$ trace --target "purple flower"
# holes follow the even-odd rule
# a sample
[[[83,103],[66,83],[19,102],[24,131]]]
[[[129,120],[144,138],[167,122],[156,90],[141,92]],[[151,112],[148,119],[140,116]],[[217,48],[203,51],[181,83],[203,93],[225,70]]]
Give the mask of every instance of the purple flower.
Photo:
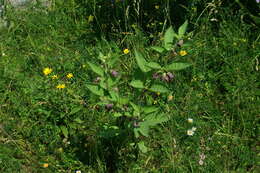
[[[174,76],[171,72],[167,72],[167,75],[171,81],[174,77]]]
[[[112,109],[114,105],[111,103],[110,104],[106,104],[105,107],[106,109],[111,110]]]
[[[112,70],[110,71],[112,76],[115,77],[119,76],[118,75],[118,72],[114,70]]]
[[[152,78],[154,79],[158,79],[160,76],[157,72],[153,74]]]
[[[174,76],[171,72],[166,72],[168,73],[163,73],[161,80],[162,79],[164,81],[168,82],[173,81],[171,80],[175,77]]]
[[[257,4],[258,2],[259,4],[260,0],[256,0]]]

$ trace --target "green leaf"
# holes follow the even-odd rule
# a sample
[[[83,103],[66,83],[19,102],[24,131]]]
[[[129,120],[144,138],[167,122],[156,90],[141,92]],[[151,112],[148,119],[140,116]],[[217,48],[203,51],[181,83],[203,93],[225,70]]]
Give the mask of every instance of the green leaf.
[[[143,82],[140,80],[134,80],[130,82],[130,85],[135,88],[141,88],[139,89],[145,88]]]
[[[133,108],[135,111],[140,113],[140,107],[137,105],[131,102],[130,103],[130,104]]]
[[[104,77],[102,76],[104,76],[104,72],[102,68],[90,62],[86,63],[90,66],[91,70],[100,76]]]
[[[68,129],[64,126],[60,126],[60,128],[63,134],[67,139],[68,136]]]
[[[179,28],[178,30],[178,34],[179,38],[182,38],[184,35],[187,29],[188,23],[187,19]]]
[[[143,141],[142,141],[137,144],[139,149],[140,149],[141,152],[146,153],[148,150],[149,149],[145,146]]]
[[[80,124],[84,122],[79,118],[75,118],[77,119],[74,119],[74,121]]]
[[[143,108],[144,113],[147,114],[158,111],[159,108],[154,106],[147,106]]]
[[[165,93],[169,92],[170,90],[163,85],[159,84],[153,84],[149,90],[154,92]]]
[[[173,41],[174,37],[178,37],[178,36],[174,31],[172,27],[169,27],[166,31],[164,37],[164,48],[169,51],[172,47],[173,45]]]
[[[80,111],[81,109],[81,107],[76,107],[75,109],[74,107],[68,115],[72,115]]]
[[[150,114],[144,118],[146,119],[144,120],[145,124],[146,125],[151,127],[164,122],[166,122],[170,119],[164,114],[158,114],[160,115],[156,114]]]
[[[118,103],[122,105],[127,104],[128,104],[129,100],[127,97],[119,97],[118,102]]]
[[[157,46],[152,46],[151,49],[152,49],[159,53],[163,53],[165,50],[165,48]]]
[[[163,68],[160,66],[161,65],[155,62],[150,62],[146,65],[149,67],[153,69],[157,69],[156,70]]]
[[[140,126],[141,127],[137,128],[137,132],[138,132],[144,136],[147,137],[149,137],[149,124],[146,123],[148,122],[142,122],[141,124],[140,122]]]
[[[175,71],[184,69],[192,65],[188,63],[173,63],[171,64],[166,66],[165,69],[165,70],[170,71],[176,70]]]
[[[86,87],[93,93],[99,96],[104,96],[104,90],[98,86],[97,85],[87,84]]]
[[[151,69],[150,68],[146,66],[147,62],[139,51],[135,50],[135,58],[139,67],[141,70],[141,71],[146,72],[150,71]]]
[[[111,101],[115,101],[114,102],[118,101],[119,97],[119,96],[118,92],[116,92],[112,90],[110,91],[109,92],[109,93],[111,97]]]
[[[123,115],[121,113],[117,112],[116,112],[112,115],[117,118],[117,117],[121,117]]]

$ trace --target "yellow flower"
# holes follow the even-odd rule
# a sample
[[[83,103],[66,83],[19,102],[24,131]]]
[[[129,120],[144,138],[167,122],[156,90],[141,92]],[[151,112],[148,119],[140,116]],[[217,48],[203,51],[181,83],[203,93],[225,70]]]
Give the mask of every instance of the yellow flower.
[[[91,22],[93,22],[94,18],[94,16],[90,15],[89,14],[88,20],[89,24]]]
[[[56,75],[54,75],[51,77],[54,81],[54,79],[58,79],[58,76]]]
[[[168,96],[168,101],[172,101],[173,100],[173,96],[171,95]]]
[[[48,68],[44,68],[43,71],[44,75],[47,75],[51,73],[52,71],[52,69],[47,67]]]
[[[184,50],[182,50],[178,53],[182,56],[188,55],[186,54],[188,53]]]
[[[159,5],[155,5],[155,9],[159,9],[161,7]]]
[[[130,52],[129,49],[125,49],[123,50],[124,54],[128,54]]]
[[[43,166],[45,168],[46,168],[50,165],[48,163],[44,163]]]
[[[68,73],[67,75],[67,79],[68,77],[69,79],[73,77],[73,74],[72,73]]]
[[[58,89],[64,89],[65,88],[65,84],[59,84],[55,87]]]

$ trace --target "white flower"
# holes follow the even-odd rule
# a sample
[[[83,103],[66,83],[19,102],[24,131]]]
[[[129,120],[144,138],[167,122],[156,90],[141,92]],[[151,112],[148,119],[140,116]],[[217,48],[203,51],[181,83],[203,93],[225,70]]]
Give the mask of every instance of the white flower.
[[[187,131],[187,135],[189,136],[193,136],[194,135],[194,131],[190,129],[188,130]]]
[[[82,173],[80,172],[82,171],[78,170],[74,173]]]
[[[191,118],[189,118],[187,119],[188,123],[193,123],[193,119]]]
[[[192,129],[187,130],[187,135],[192,136],[193,136],[197,128],[196,127],[192,127]]]
[[[196,127],[192,127],[192,129],[191,130],[195,132],[197,128]]]

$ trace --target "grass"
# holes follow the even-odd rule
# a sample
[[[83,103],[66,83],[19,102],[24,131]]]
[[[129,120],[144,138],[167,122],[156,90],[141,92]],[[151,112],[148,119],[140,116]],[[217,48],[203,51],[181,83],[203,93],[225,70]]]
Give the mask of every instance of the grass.
[[[48,12],[42,11],[19,12],[10,16],[11,25],[7,28],[1,30],[0,49],[0,172],[74,172],[79,169],[83,172],[258,172],[257,159],[259,147],[258,135],[259,99],[259,81],[260,77],[259,68],[259,32],[255,27],[239,21],[236,16],[222,16],[222,20],[217,24],[218,32],[213,28],[207,16],[202,20],[203,24],[194,28],[192,35],[186,37],[183,47],[176,49],[177,55],[181,49],[187,52],[186,56],[175,55],[170,51],[163,54],[157,53],[151,50],[149,46],[161,44],[160,39],[155,37],[151,42],[146,33],[136,31],[128,35],[118,35],[119,39],[107,40],[98,37],[93,31],[92,23],[88,23],[87,19],[74,20],[59,9]],[[148,85],[154,81],[145,73],[141,73],[136,61],[135,48],[145,54],[147,59],[158,62],[162,65],[173,61],[189,63],[193,65],[182,71],[174,71],[175,78],[171,83],[159,82],[167,87],[169,91],[160,93],[153,92],[148,89],[137,89],[130,84],[133,79],[140,79]],[[100,97],[90,91],[86,84],[92,84],[100,72],[93,70],[89,62],[100,65],[108,73],[111,68],[120,74],[114,78],[109,74],[105,74],[104,80],[119,81],[116,85],[123,97],[130,100],[141,108],[131,107],[130,102],[123,104],[115,102],[112,109],[107,108],[107,103],[111,103],[105,95]],[[134,133],[133,123],[142,123],[138,110],[146,106],[159,108],[158,114],[167,116],[167,120],[150,128],[149,135],[142,134],[137,138]],[[117,118],[114,113],[126,112],[130,114],[130,118],[126,115]],[[43,69],[48,67],[54,70],[49,74],[44,76]],[[187,135],[187,130],[196,127],[193,136]],[[65,88],[61,89],[56,88],[58,84],[65,84]],[[125,48],[131,51],[127,54],[122,53]],[[65,77],[70,73],[74,74],[72,78]],[[57,75],[58,79],[52,79],[52,75]],[[105,94],[112,91],[104,89]],[[193,119],[192,123],[188,122],[189,118]]]

